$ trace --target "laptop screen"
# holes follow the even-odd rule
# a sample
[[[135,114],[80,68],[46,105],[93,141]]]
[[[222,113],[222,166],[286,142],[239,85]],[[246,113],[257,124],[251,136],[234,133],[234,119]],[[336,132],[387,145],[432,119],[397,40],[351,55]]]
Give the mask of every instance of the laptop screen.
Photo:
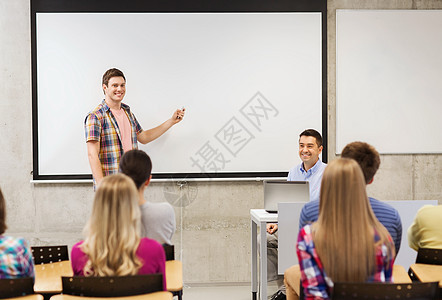
[[[309,183],[306,181],[287,181],[265,180],[264,183],[264,207],[267,212],[277,213],[278,207],[278,203],[297,202],[307,202],[310,200],[309,187]]]

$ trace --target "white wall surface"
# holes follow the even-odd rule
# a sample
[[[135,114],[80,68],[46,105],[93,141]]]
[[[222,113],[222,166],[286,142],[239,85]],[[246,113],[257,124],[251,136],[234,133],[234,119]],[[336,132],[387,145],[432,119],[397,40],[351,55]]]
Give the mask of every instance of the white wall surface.
[[[442,25],[442,10],[365,10],[343,9],[336,12],[337,24],[336,28],[337,52],[336,59],[337,63],[336,76],[337,116],[336,153],[340,153],[347,143],[360,139],[376,146],[379,152],[384,154],[419,153],[442,153],[442,117],[440,119],[442,86],[440,82],[442,75],[442,33],[439,29]],[[419,139],[425,140],[425,143],[417,143]]]

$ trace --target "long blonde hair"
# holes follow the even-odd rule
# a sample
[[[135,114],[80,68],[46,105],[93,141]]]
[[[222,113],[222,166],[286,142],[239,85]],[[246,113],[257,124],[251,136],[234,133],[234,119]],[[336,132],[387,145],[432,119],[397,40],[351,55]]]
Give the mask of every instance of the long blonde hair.
[[[374,215],[367,197],[364,177],[361,169],[357,162],[351,159],[341,158],[331,162],[324,171],[321,186],[319,213],[318,221],[313,226],[313,238],[318,255],[328,276],[335,282],[340,281],[364,282],[376,272],[375,249],[381,244],[387,245],[390,257],[394,255],[394,248],[387,231]],[[375,243],[374,238],[375,231],[381,239]]]
[[[101,183],[95,195],[91,218],[85,228],[86,238],[81,246],[81,250],[88,256],[88,260],[83,270],[85,276],[114,276],[135,275],[143,264],[136,255],[136,251],[140,241],[140,210],[138,206],[138,193],[134,183],[128,176],[121,174],[115,174],[104,178]]]

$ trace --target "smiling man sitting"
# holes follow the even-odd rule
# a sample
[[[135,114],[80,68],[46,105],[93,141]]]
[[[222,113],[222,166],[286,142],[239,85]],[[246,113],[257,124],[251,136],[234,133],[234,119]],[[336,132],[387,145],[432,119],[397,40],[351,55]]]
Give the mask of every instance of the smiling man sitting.
[[[313,129],[307,129],[302,132],[299,137],[299,156],[302,162],[291,169],[287,177],[287,181],[309,181],[310,197],[310,201],[319,200],[320,190],[322,175],[326,166],[319,158],[323,148],[322,142],[323,143],[321,134],[317,131]],[[275,223],[269,223],[267,226],[267,277],[268,281],[277,280],[278,290],[271,298],[271,300],[281,300],[286,299],[285,292],[285,288],[283,280],[283,275],[278,275],[278,235],[277,230],[279,226]]]

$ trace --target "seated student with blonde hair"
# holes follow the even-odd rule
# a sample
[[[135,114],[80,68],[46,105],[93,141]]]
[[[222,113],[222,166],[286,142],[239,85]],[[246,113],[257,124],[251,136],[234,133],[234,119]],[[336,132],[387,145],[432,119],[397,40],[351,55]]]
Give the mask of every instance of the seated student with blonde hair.
[[[71,254],[71,260],[74,276],[118,276],[159,273],[163,273],[163,287],[166,291],[165,266],[165,254],[162,246],[157,242],[148,238],[140,238],[140,211],[138,205],[138,193],[134,183],[129,177],[123,174],[116,174],[105,177],[102,181],[95,195],[91,216],[85,228],[86,239],[74,245]]]
[[[0,279],[11,278],[34,277],[34,266],[31,252],[26,241],[22,238],[17,238],[9,236],[3,235],[7,228],[6,223],[6,203],[0,188]]]
[[[353,159],[359,164],[364,175],[366,185],[371,184],[377,171],[379,168],[381,160],[378,151],[370,144],[358,141],[347,144],[341,152],[341,157]],[[371,197],[368,197],[369,201],[374,214],[383,226],[387,229],[395,244],[395,250],[397,254],[400,248],[402,235],[402,224],[400,216],[397,210],[387,203],[378,200]],[[299,229],[308,224],[318,220],[319,212],[319,199],[305,204],[301,211],[299,223]]]
[[[143,150],[131,150],[126,152],[125,152],[120,161],[120,171],[131,178],[134,182],[138,190],[139,198],[139,202],[138,203],[141,211],[142,235],[155,240],[162,244],[172,244],[171,240],[176,228],[175,213],[171,204],[167,202],[148,202],[144,197],[144,191],[149,184],[152,177],[151,175],[152,165],[150,157]]]
[[[391,282],[393,265],[395,254],[394,244],[387,230],[375,217],[367,197],[364,176],[358,163],[351,159],[341,158],[333,161],[327,166],[324,172],[321,185],[319,215],[318,222],[304,226],[299,233],[296,248],[301,271],[301,281],[306,299],[330,299],[334,282]],[[287,299],[298,299],[293,287],[299,286],[299,282],[290,277],[285,276],[285,281],[287,288]]]

